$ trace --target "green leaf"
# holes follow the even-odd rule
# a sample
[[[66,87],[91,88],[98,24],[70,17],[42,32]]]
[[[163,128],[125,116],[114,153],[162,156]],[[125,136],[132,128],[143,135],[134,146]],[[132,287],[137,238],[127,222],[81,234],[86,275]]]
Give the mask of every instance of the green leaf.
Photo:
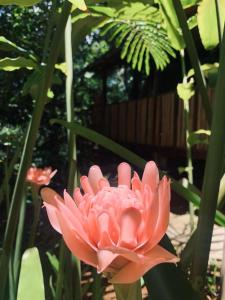
[[[23,68],[31,69],[35,68],[36,64],[33,60],[22,57],[12,58],[5,57],[7,58],[0,59],[0,70],[8,71],[12,71],[17,70]]]
[[[209,50],[217,46],[219,42],[218,24],[217,20],[216,9],[215,1],[209,0],[202,0],[199,6],[198,7],[198,11],[197,18],[200,36],[205,49]],[[220,25],[221,31],[223,31],[225,19],[225,1],[223,0],[218,0],[220,19]]]
[[[87,9],[87,7],[84,0],[69,0],[73,5],[74,6],[73,9],[76,8],[81,9],[79,10],[86,11]]]
[[[173,47],[177,50],[179,50],[183,49],[185,45],[184,42],[181,32],[180,27],[175,10],[173,4],[172,0],[166,0],[168,1],[162,0],[157,0],[160,6],[161,12],[165,23],[165,27],[167,31],[168,35]]]
[[[11,5],[26,6],[32,6],[40,2],[42,0],[0,0],[0,5]]]
[[[196,14],[192,16],[187,20],[187,21],[189,29],[191,30],[197,26],[198,25],[197,22],[197,15]]]
[[[25,251],[22,257],[21,269],[20,273],[17,300],[45,300],[44,284],[43,279],[42,269],[40,260],[39,255],[37,248],[32,248]]]
[[[192,81],[185,83],[181,83],[177,85],[177,93],[181,100],[186,101],[190,100],[193,95],[194,97],[195,91],[193,81]]]
[[[27,51],[24,49],[18,46],[14,43],[10,41],[3,36],[0,36],[0,50],[9,52],[12,51],[22,54],[27,54]]]
[[[149,271],[144,275],[145,284],[149,292],[150,298],[148,299],[155,300],[200,300],[199,295],[192,289],[191,285],[180,268],[173,264],[164,263],[158,265]]]
[[[209,136],[211,135],[211,131],[209,130],[200,129],[196,131],[190,133],[187,142],[192,146],[198,144],[209,144]]]
[[[59,267],[59,261],[57,257],[49,252],[46,253],[46,254],[53,269],[56,275],[58,273]]]
[[[191,7],[196,5],[200,0],[181,0],[181,1],[183,8],[186,8]]]

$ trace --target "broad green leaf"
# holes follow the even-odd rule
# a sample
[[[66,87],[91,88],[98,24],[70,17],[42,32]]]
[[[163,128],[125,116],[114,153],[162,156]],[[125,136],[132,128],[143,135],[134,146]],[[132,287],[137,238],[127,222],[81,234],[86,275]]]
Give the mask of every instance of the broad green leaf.
[[[168,1],[162,0],[157,0],[158,4],[159,2],[161,12],[165,23],[165,27],[167,31],[168,35],[173,47],[177,50],[179,50],[183,49],[185,45],[184,42],[181,32],[180,27],[175,10],[173,4],[172,0],[166,0]]]
[[[24,253],[22,257],[21,269],[20,273],[17,300],[45,300],[44,284],[43,279],[42,269],[40,260],[39,255],[37,248],[30,248],[32,249],[27,249]]]
[[[200,300],[200,296],[196,293],[194,291],[190,283],[184,273],[181,271],[180,267],[173,264],[164,263],[158,265],[152,269],[147,272],[144,276],[145,283],[147,288],[149,292],[149,299],[154,300]]]
[[[14,43],[10,41],[3,36],[0,36],[0,50],[10,52],[10,51],[14,51],[21,54],[27,54],[27,51],[24,49],[18,46]]]
[[[100,13],[105,15],[109,17],[115,17],[116,13],[116,9],[112,7],[103,6],[99,5],[101,6],[91,6],[87,7],[92,11],[95,11],[96,13]]]
[[[200,36],[205,49],[209,50],[217,46],[219,42],[218,24],[217,19],[215,0],[202,0],[199,5],[198,8],[198,12],[197,17]],[[218,0],[220,19],[220,25],[221,31],[223,31],[225,19],[225,1],[223,0]]]
[[[0,5],[11,5],[26,6],[32,6],[40,2],[42,0],[0,0]]]
[[[36,64],[33,60],[22,57],[12,58],[5,57],[7,58],[0,59],[0,70],[8,71],[12,71],[17,70],[23,68],[31,69],[35,68]]]
[[[186,101],[190,100],[193,95],[194,97],[195,91],[193,81],[192,81],[185,83],[181,83],[177,85],[177,91],[178,95],[182,100]]]
[[[68,0],[73,4],[74,8],[77,8],[83,11],[86,11],[87,9],[87,7],[84,0]]]
[[[211,135],[211,131],[209,130],[200,129],[196,131],[190,133],[187,142],[192,146],[198,144],[209,144],[209,136]]]
[[[186,8],[191,7],[196,5],[200,0],[181,0],[181,1],[183,8]]]

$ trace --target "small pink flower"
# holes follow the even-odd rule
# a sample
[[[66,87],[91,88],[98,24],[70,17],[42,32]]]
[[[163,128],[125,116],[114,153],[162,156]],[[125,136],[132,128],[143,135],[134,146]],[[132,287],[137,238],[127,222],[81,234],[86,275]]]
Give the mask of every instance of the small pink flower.
[[[88,177],[82,176],[80,181],[84,193],[83,196],[79,188],[75,188],[73,198],[64,190],[64,199],[59,196],[56,192],[48,188],[42,189],[41,193],[48,215],[50,221],[55,230],[62,234],[66,244],[73,254],[86,263],[96,267],[98,271],[106,274],[112,283],[131,283],[137,281],[143,274],[156,265],[165,262],[177,262],[178,258],[163,248],[158,244],[166,232],[169,220],[170,202],[170,181],[164,176],[160,182],[157,166],[151,161],[146,164],[141,181],[136,172],[131,180],[131,167],[126,163],[121,163],[118,167],[118,187],[110,187],[108,180],[104,178],[100,169],[98,166],[92,166],[89,171]]]
[[[52,169],[51,167],[47,167],[43,169],[34,167],[30,167],[27,172],[26,181],[29,182],[30,182],[39,186],[44,185],[48,185],[53,176],[56,174],[57,170],[52,171]]]

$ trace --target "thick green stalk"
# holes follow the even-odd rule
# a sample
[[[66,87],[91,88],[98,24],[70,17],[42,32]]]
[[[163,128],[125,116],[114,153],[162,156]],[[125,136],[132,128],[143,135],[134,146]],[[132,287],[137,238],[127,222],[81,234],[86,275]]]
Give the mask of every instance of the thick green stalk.
[[[65,59],[67,68],[66,87],[66,101],[67,121],[74,121],[75,116],[74,116],[73,81],[73,62],[72,39],[72,26],[71,15],[67,22],[65,33]],[[68,130],[68,136],[69,156],[68,165],[69,163],[68,186],[67,186],[69,193],[72,194],[75,186],[77,186],[77,156],[76,141],[76,137],[73,133],[72,130]],[[81,299],[81,284],[80,282],[81,278],[80,261],[70,253],[70,257],[68,269],[72,271],[67,274],[71,277],[67,281],[73,287],[72,296],[74,293],[74,299],[78,300]]]
[[[4,254],[1,259],[0,266],[0,280],[1,284],[0,295],[0,300],[4,299],[5,288],[8,274],[8,267],[9,259],[12,254],[14,241],[20,209],[21,206],[26,174],[27,170],[31,163],[33,150],[34,148],[38,130],[47,98],[47,92],[51,85],[54,68],[59,52],[63,35],[63,29],[65,28],[68,17],[70,13],[72,4],[66,0],[56,28],[56,29],[51,47],[50,53],[40,87],[40,92],[37,98],[31,120],[28,130],[23,150],[18,174],[13,194],[9,216],[7,221],[7,225],[3,244]]]
[[[203,103],[203,105],[208,123],[210,125],[211,125],[212,117],[212,112],[207,91],[206,82],[204,76],[202,72],[201,67],[196,48],[192,34],[188,26],[184,10],[183,9],[180,0],[173,0],[174,7],[182,30],[187,49],[192,66],[194,69],[196,80],[201,96]]]
[[[13,260],[13,269],[15,285],[15,292],[17,295],[17,290],[18,286],[20,269],[21,260],[22,252],[22,242],[24,230],[25,214],[26,202],[25,193],[24,193],[22,202],[20,210],[20,214],[19,219],[17,232],[15,246],[15,250]]]
[[[188,183],[193,184],[193,168],[192,157],[191,146],[188,140],[190,133],[191,130],[190,125],[190,113],[189,100],[184,100],[183,98],[184,112],[185,129],[186,143],[186,149],[187,165],[187,169]],[[186,71],[184,51],[183,49],[180,53],[181,57],[181,61],[183,80],[183,84],[187,83]],[[194,227],[194,207],[193,203],[189,202],[190,225],[190,227],[191,232],[193,231]]]
[[[195,289],[202,291],[205,281],[208,261],[210,248],[215,215],[219,188],[224,159],[225,139],[225,120],[224,116],[225,108],[225,103],[224,99],[225,95],[225,87],[224,83],[225,73],[225,31],[224,31],[221,49],[221,53],[215,95],[213,116],[210,141],[207,157],[204,176],[202,197],[203,201],[201,203],[199,213],[199,219],[197,228],[195,250],[194,254],[192,276]]]
[[[80,263],[78,259],[72,257],[69,251],[62,240],[60,247],[60,258],[59,271],[57,280],[56,293],[56,300],[62,299],[62,286],[65,286],[65,295],[66,299],[73,299],[73,289],[74,291],[74,298],[77,300],[81,299],[80,272]],[[73,93],[72,95],[73,87],[73,63],[71,32],[72,33],[71,15],[68,19],[67,24],[65,30],[65,58],[67,74],[66,79],[66,103],[67,121],[70,122],[74,120],[74,114]],[[76,170],[76,163],[77,159],[76,150],[76,137],[73,133],[72,130],[68,129],[68,140],[69,156],[68,162],[69,166],[68,183],[67,187],[70,194],[72,193],[75,185],[77,181]]]
[[[117,300],[141,300],[142,298],[141,287],[141,283],[139,279],[137,282],[130,284],[114,284],[114,288],[116,295]]]
[[[28,244],[28,248],[30,248],[34,247],[36,234],[38,224],[40,213],[41,207],[41,203],[42,203],[40,198],[39,197],[38,192],[38,188],[36,185],[32,185],[31,187],[32,193],[33,211],[34,216],[33,218],[33,222],[31,226],[30,235]]]

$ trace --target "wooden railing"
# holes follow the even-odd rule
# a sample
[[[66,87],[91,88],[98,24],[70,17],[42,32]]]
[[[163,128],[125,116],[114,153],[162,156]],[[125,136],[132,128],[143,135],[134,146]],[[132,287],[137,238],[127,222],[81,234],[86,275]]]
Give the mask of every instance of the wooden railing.
[[[167,147],[183,149],[185,148],[185,133],[184,122],[183,101],[178,99],[177,95],[174,93],[168,93],[152,98],[146,98],[135,101],[130,101],[107,105],[98,105],[93,108],[93,127],[98,131],[102,133],[116,141],[123,143],[146,145],[157,147]],[[190,101],[190,124],[193,131],[200,129],[208,129],[200,95],[195,95]],[[212,99],[213,90],[209,90],[209,97]],[[204,149],[204,146],[198,146],[197,149]]]

